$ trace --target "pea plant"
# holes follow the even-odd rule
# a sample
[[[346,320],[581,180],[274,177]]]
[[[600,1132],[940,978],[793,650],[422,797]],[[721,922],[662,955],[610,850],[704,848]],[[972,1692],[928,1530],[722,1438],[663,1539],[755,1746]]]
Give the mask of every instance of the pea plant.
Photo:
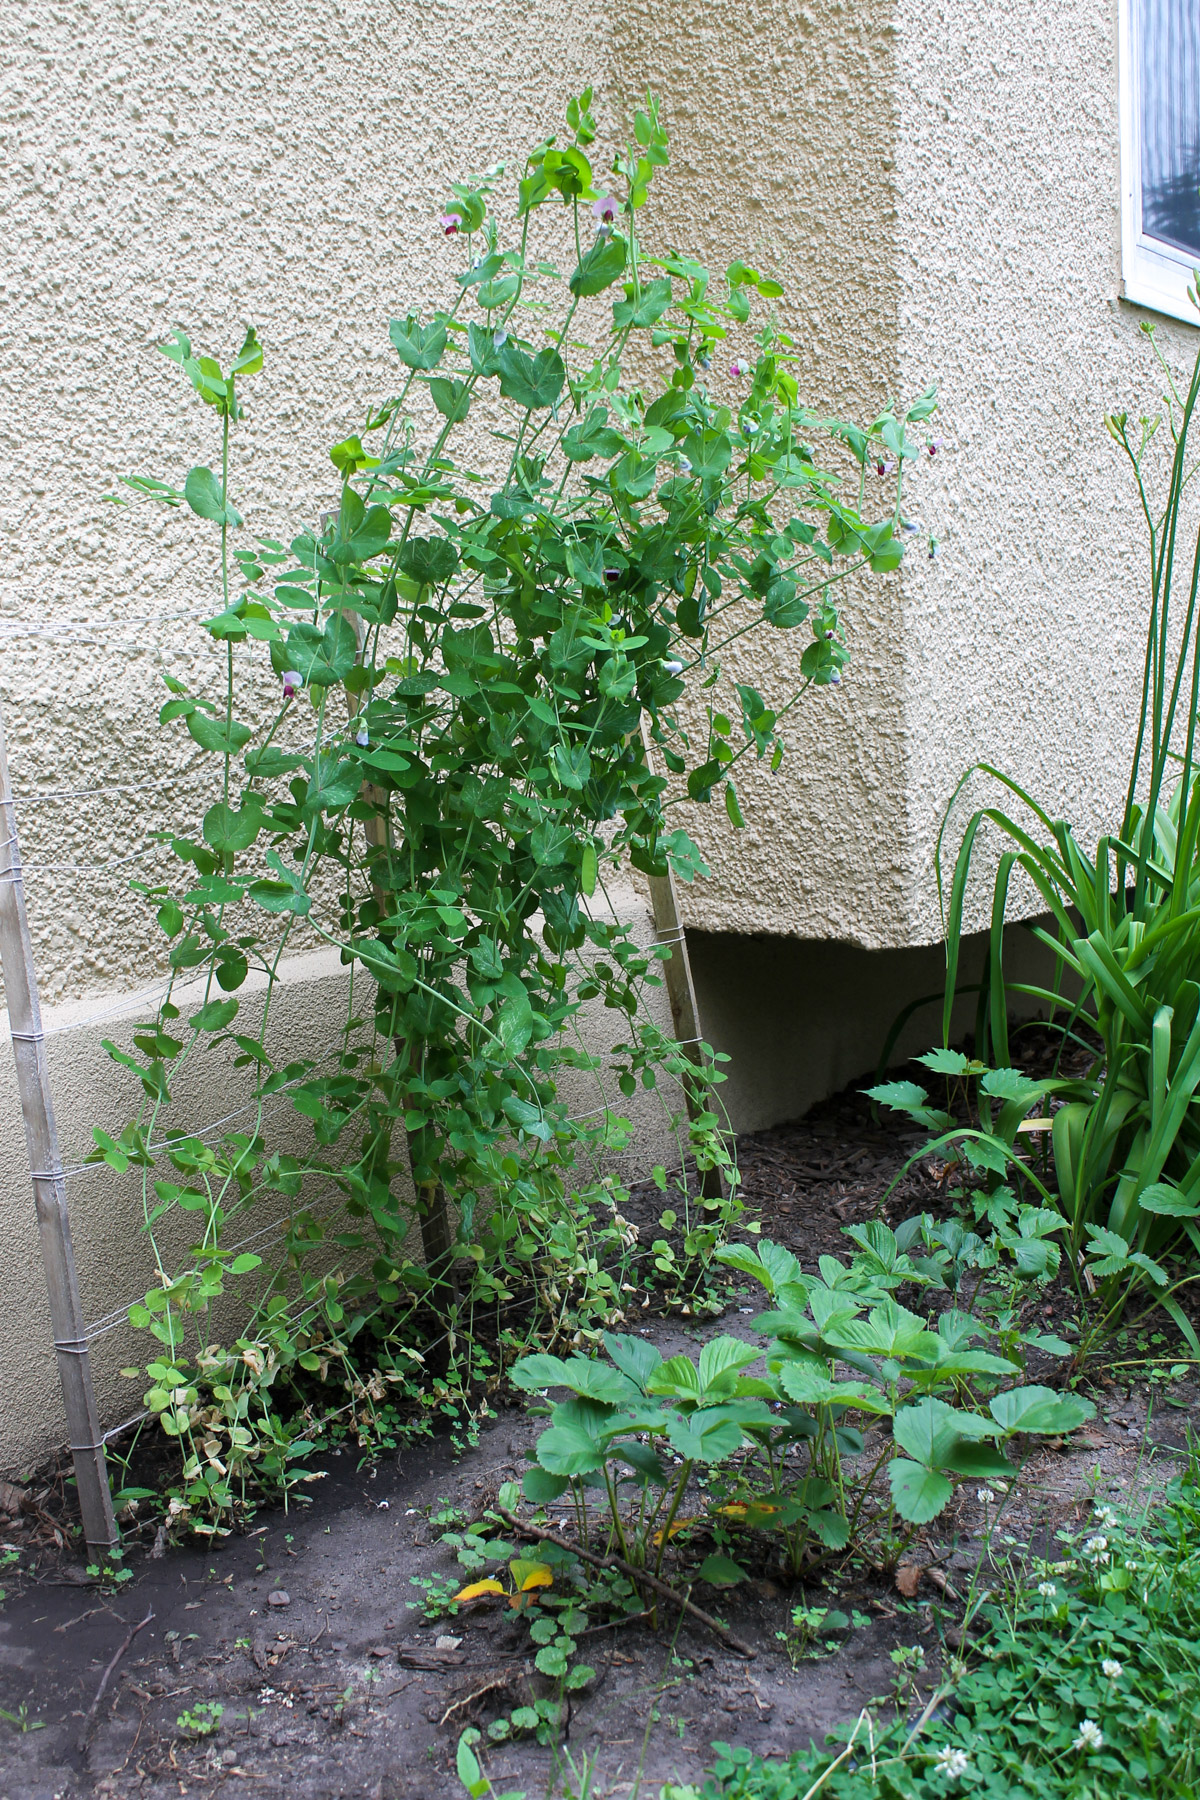
[[[581,1542],[599,1533],[627,1564],[661,1573],[666,1548],[680,1525],[699,1523],[680,1511],[695,1475],[727,1464],[734,1473],[705,1524],[742,1536],[748,1548],[765,1533],[777,1539],[779,1565],[792,1577],[874,1532],[894,1560],[915,1528],[938,1517],[963,1479],[1015,1481],[1020,1471],[1008,1454],[1031,1435],[1066,1435],[1095,1412],[1090,1401],[1021,1380],[1019,1364],[973,1344],[987,1333],[975,1318],[957,1309],[943,1311],[934,1324],[897,1303],[893,1291],[903,1283],[944,1286],[938,1271],[904,1252],[890,1229],[878,1222],[849,1230],[861,1248],[847,1261],[823,1255],[818,1274],[805,1275],[792,1253],[772,1242],[719,1249],[718,1259],[761,1283],[775,1305],[755,1320],[753,1342],[726,1336],[709,1341],[696,1361],[680,1354],[667,1359],[638,1336],[605,1334],[606,1359],[533,1354],[515,1364],[511,1379],[525,1391],[567,1390],[567,1398],[553,1402],[523,1485],[526,1500],[546,1506],[571,1493]],[[718,1581],[739,1567],[723,1556],[707,1559]],[[868,1450],[864,1428],[882,1424],[879,1443]],[[875,1492],[886,1463],[886,1487]]]
[[[621,1106],[640,1087],[661,1093],[680,1149],[669,1197],[690,1265],[707,1266],[741,1203],[715,1094],[720,1072],[710,1050],[665,1038],[644,1004],[666,949],[640,949],[611,897],[620,870],[689,880],[708,872],[688,825],[714,799],[740,829],[742,769],[785,765],[787,719],[802,696],[835,686],[847,660],[839,598],[848,577],[895,570],[904,552],[903,482],[933,390],[860,426],[813,409],[799,391],[797,342],[778,320],[779,283],[739,260],[717,278],[687,254],[650,252],[641,213],[670,147],[652,96],[601,180],[590,89],[569,105],[566,134],[535,146],[511,196],[498,172],[454,187],[439,227],[461,258],[445,309],[390,321],[398,381],[328,453],[340,494],[329,511],[263,536],[244,516],[237,452],[246,385],[264,366],[254,329],[228,365],[197,351],[181,329],[161,348],[212,416],[218,456],[182,481],[129,477],[135,491],[192,514],[207,537],[219,604],[206,624],[211,680],[169,678],[161,725],[211,759],[215,797],[195,828],[166,834],[174,874],[142,889],[164,935],[171,987],[128,1051],[110,1048],[142,1086],[141,1104],[119,1133],[98,1132],[96,1155],[136,1177],[157,1279],[130,1317],[157,1339],[147,1401],[184,1454],[178,1517],[210,1528],[258,1484],[288,1491],[332,1414],[369,1435],[380,1404],[464,1413],[530,1331],[619,1323],[626,1283],[609,1275],[623,1227],[610,1157],[629,1143]],[[349,973],[346,1018],[324,1057],[290,1055],[272,1025],[284,956],[313,944],[336,948]],[[244,1071],[251,1097],[238,1129],[201,1135],[172,1123],[172,1085],[184,1063],[223,1048]],[[578,1009],[599,998],[625,1034],[606,1063],[583,1048]],[[584,1067],[600,1081],[604,1105],[580,1121],[559,1092],[564,1071]],[[789,671],[778,694],[738,679],[746,639],[771,640],[763,665]],[[239,1242],[263,1202],[282,1230],[270,1254]],[[235,1288],[243,1334],[223,1346],[213,1308]],[[677,1288],[691,1278],[665,1238],[656,1260]]]

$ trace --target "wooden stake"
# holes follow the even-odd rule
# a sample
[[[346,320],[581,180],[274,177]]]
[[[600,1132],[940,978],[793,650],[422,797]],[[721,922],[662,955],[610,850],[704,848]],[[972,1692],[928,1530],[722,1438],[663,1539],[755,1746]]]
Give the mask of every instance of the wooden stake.
[[[0,714],[0,956],[59,1371],[86,1542],[92,1551],[108,1551],[119,1542],[98,1418],[71,1238],[64,1178],[53,1109],[31,941],[23,893],[15,811],[9,779],[3,721]]]
[[[697,1067],[701,1066],[700,1040],[702,1036],[698,1006],[674,874],[668,865],[666,875],[648,877],[653,920],[657,941],[670,947],[670,958],[662,965],[675,1035],[686,1055]],[[701,1180],[701,1194],[706,1199],[723,1198],[723,1186],[719,1169],[704,1170]],[[689,1118],[694,1119],[705,1107],[693,1084],[685,1078],[684,1089]],[[647,766],[652,768],[651,739],[643,718],[642,733]]]

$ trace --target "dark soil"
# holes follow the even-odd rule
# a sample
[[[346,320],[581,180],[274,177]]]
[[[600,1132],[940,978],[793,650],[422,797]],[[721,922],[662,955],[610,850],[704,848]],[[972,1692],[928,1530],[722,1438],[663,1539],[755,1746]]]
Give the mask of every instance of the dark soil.
[[[452,1765],[463,1726],[482,1726],[545,1691],[525,1629],[488,1604],[426,1625],[413,1579],[458,1572],[426,1515],[446,1500],[474,1520],[495,1500],[500,1482],[520,1476],[535,1424],[516,1408],[505,1412],[461,1458],[446,1439],[415,1445],[365,1467],[351,1451],[329,1458],[310,1505],[263,1513],[246,1536],[133,1558],[133,1578],[114,1593],[90,1585],[68,1547],[54,1489],[0,1490],[0,1542],[18,1550],[20,1563],[0,1570],[0,1706],[18,1722],[0,1721],[0,1800],[74,1800],[75,1796],[277,1795],[296,1800],[436,1800],[462,1794]],[[786,1586],[764,1561],[762,1578],[725,1592],[702,1588],[695,1597],[758,1652],[748,1661],[691,1621],[673,1638],[638,1622],[596,1632],[584,1649],[597,1679],[573,1700],[562,1752],[521,1740],[486,1752],[496,1792],[578,1793],[564,1754],[597,1767],[590,1795],[656,1798],[663,1780],[697,1780],[718,1739],[781,1755],[814,1739],[893,1687],[895,1647],[922,1646],[927,1690],[956,1638],[957,1605],[980,1561],[983,1511],[968,1483],[941,1517],[911,1544],[899,1574],[851,1560],[803,1588]],[[882,1120],[852,1091],[821,1106],[802,1122],[742,1139],[738,1150],[749,1212],[811,1268],[820,1254],[846,1250],[843,1227],[869,1218],[919,1138]],[[1055,1529],[1085,1520],[1091,1504],[1164,1479],[1198,1395],[1194,1381],[1174,1381],[1151,1409],[1149,1387],[1124,1380],[1126,1362],[1161,1350],[1132,1340],[1096,1379],[1097,1419],[1068,1445],[1039,1448],[1002,1520],[1004,1545],[1051,1544]],[[797,1604],[835,1606],[864,1618],[834,1652],[792,1666],[778,1638]],[[744,1331],[762,1296],[733,1288],[722,1320],[654,1319],[644,1327],[668,1354],[716,1331]],[[883,1209],[890,1219],[948,1210],[942,1169],[923,1163],[903,1177]],[[224,1707],[214,1734],[198,1739],[177,1721],[205,1702]],[[630,1213],[650,1230],[661,1195],[635,1194]],[[115,1667],[99,1705],[92,1708],[107,1665],[147,1614]],[[1065,1295],[1048,1303],[1054,1317],[1070,1307]]]

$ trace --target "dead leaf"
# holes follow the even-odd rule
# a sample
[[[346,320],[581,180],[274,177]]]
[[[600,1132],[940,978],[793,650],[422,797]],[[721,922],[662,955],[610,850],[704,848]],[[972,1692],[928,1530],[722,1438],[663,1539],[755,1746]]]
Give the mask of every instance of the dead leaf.
[[[919,1565],[912,1563],[899,1565],[895,1574],[895,1587],[900,1594],[907,1599],[915,1598],[923,1571]]]
[[[453,1602],[459,1603],[476,1599],[490,1595],[502,1595],[505,1591],[501,1583],[495,1579],[489,1578],[466,1585],[451,1597]]]

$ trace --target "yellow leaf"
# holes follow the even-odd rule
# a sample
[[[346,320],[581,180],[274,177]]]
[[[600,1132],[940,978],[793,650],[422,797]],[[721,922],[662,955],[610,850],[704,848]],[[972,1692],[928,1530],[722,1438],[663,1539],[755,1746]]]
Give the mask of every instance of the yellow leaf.
[[[744,1519],[748,1511],[747,1507],[744,1503],[736,1502],[723,1505],[715,1509],[720,1515],[737,1519]]]
[[[509,1565],[513,1581],[518,1591],[523,1593],[535,1589],[553,1585],[553,1572],[550,1566],[543,1563],[518,1558]]]
[[[695,1517],[686,1517],[681,1519],[677,1518],[671,1524],[668,1531],[668,1538],[672,1538],[678,1533],[696,1522]],[[663,1533],[661,1530],[653,1534],[652,1542],[656,1547],[663,1542]]]
[[[455,1603],[472,1600],[489,1595],[502,1595],[504,1591],[502,1584],[494,1579],[490,1578],[469,1584],[451,1597]]]

